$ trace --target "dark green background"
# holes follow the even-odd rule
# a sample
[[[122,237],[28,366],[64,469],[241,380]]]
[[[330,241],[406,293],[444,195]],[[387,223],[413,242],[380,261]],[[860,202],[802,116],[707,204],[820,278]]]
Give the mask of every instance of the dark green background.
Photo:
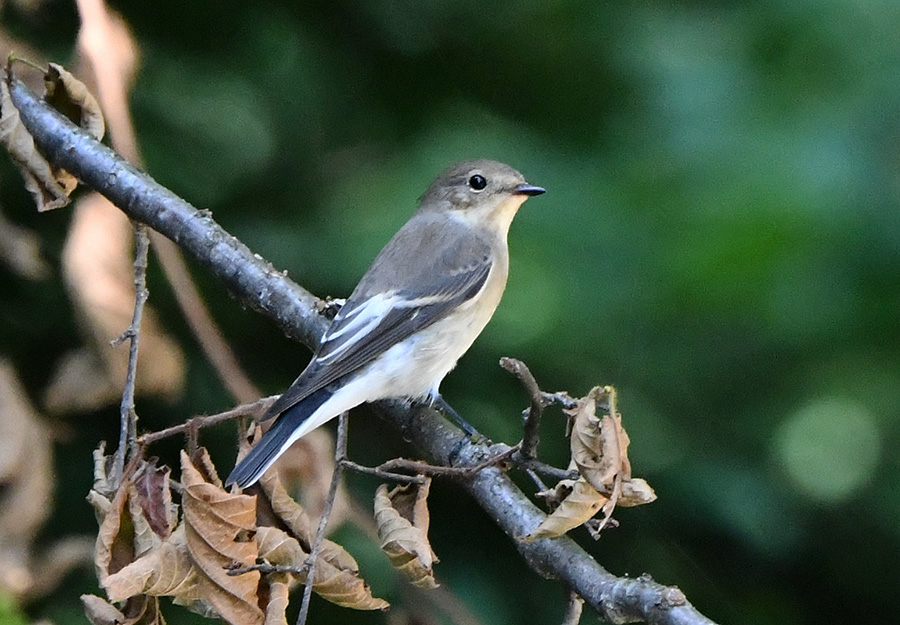
[[[436,174],[454,161],[485,156],[510,163],[549,192],[527,203],[512,227],[510,287],[494,321],[443,386],[445,397],[494,440],[517,441],[524,396],[516,381],[495,364],[504,354],[526,360],[544,389],[582,394],[595,384],[617,385],[635,473],[648,479],[660,497],[653,505],[617,512],[622,525],[594,544],[581,529],[573,535],[611,571],[678,585],[702,612],[725,624],[894,623],[900,564],[900,206],[900,4],[893,0],[765,0],[758,2],[447,1],[189,2],[114,2],[134,29],[144,62],[131,104],[148,171],[318,295],[345,296]],[[438,482],[431,502],[438,577],[486,623],[559,623],[564,609],[564,590],[528,571],[506,538],[454,487]],[[59,277],[41,285],[21,282],[2,270],[0,351],[13,358],[37,398],[58,356],[80,340]],[[268,320],[244,311],[208,276],[196,271],[204,292],[244,366],[267,393],[282,390],[301,368],[308,352],[285,339]],[[90,450],[100,438],[115,436],[117,408],[68,422],[73,434],[57,446],[61,475],[57,511],[46,536],[95,530],[83,498],[90,484]],[[152,269],[150,298],[190,355],[188,393],[174,409],[145,399],[138,406],[144,428],[158,428],[230,403],[186,330],[157,267]],[[78,20],[68,2],[49,2],[34,15],[5,8],[4,26],[61,62],[69,64]],[[4,163],[2,199],[9,216],[43,233],[47,256],[57,260],[69,212],[35,215],[12,168]],[[363,463],[410,452],[388,428],[360,409],[351,423],[351,453]],[[415,611],[370,545],[349,529],[339,535],[357,554],[375,591]],[[78,593],[97,591],[89,571],[28,612],[64,623],[79,622]],[[541,451],[550,461],[566,462],[561,417],[548,414]],[[385,616],[333,609],[317,602],[313,622],[385,623]],[[205,437],[227,467],[230,430]],[[350,487],[365,502],[376,483],[353,476]],[[196,622],[177,608],[165,607],[171,623]],[[171,463],[175,449],[158,450]]]

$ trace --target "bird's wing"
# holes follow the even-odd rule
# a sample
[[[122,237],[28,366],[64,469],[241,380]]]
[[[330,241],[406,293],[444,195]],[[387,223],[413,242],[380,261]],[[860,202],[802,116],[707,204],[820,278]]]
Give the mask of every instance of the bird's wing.
[[[422,232],[421,223],[414,239],[408,236],[408,225],[389,242],[332,322],[310,364],[291,386],[267,411],[262,420],[276,416],[320,389],[373,361],[391,347],[446,316],[463,303],[477,296],[483,289],[493,265],[493,255],[489,244],[482,239],[469,236],[469,231],[446,221]],[[391,261],[403,249],[405,284],[397,284],[398,271]]]

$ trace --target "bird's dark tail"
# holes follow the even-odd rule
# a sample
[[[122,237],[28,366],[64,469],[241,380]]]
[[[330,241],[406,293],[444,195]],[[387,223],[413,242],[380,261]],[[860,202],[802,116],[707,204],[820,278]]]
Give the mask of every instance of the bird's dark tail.
[[[286,450],[292,442],[307,432],[294,436],[295,432],[302,427],[321,405],[334,394],[326,388],[318,390],[298,403],[285,410],[277,419],[272,427],[264,434],[262,438],[235,467],[227,479],[225,487],[236,484],[242,488],[246,488],[256,482],[262,475]]]

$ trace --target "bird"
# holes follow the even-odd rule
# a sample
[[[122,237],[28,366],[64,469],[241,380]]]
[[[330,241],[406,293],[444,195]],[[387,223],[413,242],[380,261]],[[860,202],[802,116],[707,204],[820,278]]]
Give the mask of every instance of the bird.
[[[496,310],[506,285],[509,267],[508,230],[519,208],[529,197],[543,194],[546,189],[530,184],[516,169],[496,161],[483,159],[459,163],[443,171],[427,189],[414,213],[380,252],[325,331],[311,361],[294,382],[264,413],[259,421],[276,421],[235,467],[225,482],[245,489],[255,483],[295,441],[336,416],[363,403],[389,398],[440,401],[439,385],[480,334]]]

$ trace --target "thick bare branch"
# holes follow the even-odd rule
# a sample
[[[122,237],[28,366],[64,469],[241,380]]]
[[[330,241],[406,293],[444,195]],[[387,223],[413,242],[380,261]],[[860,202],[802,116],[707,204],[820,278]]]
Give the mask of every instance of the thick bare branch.
[[[318,313],[316,298],[295,284],[221,228],[207,212],[196,210],[41,103],[21,82],[12,79],[9,90],[22,118],[43,155],[103,194],[132,218],[144,222],[168,237],[226,283],[227,288],[246,305],[272,317],[287,334],[310,345],[316,344],[327,323]],[[528,564],[537,572],[564,582],[607,620],[614,623],[641,621],[663,625],[697,625],[713,623],[697,611],[677,588],[661,586],[648,578],[618,578],[605,570],[575,542],[567,537],[524,542],[519,539],[535,529],[545,516],[500,469],[488,468],[463,483],[474,498],[512,539]],[[432,409],[399,401],[382,401],[374,408],[397,428],[405,432],[433,464],[447,464],[455,453],[456,464],[475,465],[485,460],[483,447],[469,443],[464,434]]]

